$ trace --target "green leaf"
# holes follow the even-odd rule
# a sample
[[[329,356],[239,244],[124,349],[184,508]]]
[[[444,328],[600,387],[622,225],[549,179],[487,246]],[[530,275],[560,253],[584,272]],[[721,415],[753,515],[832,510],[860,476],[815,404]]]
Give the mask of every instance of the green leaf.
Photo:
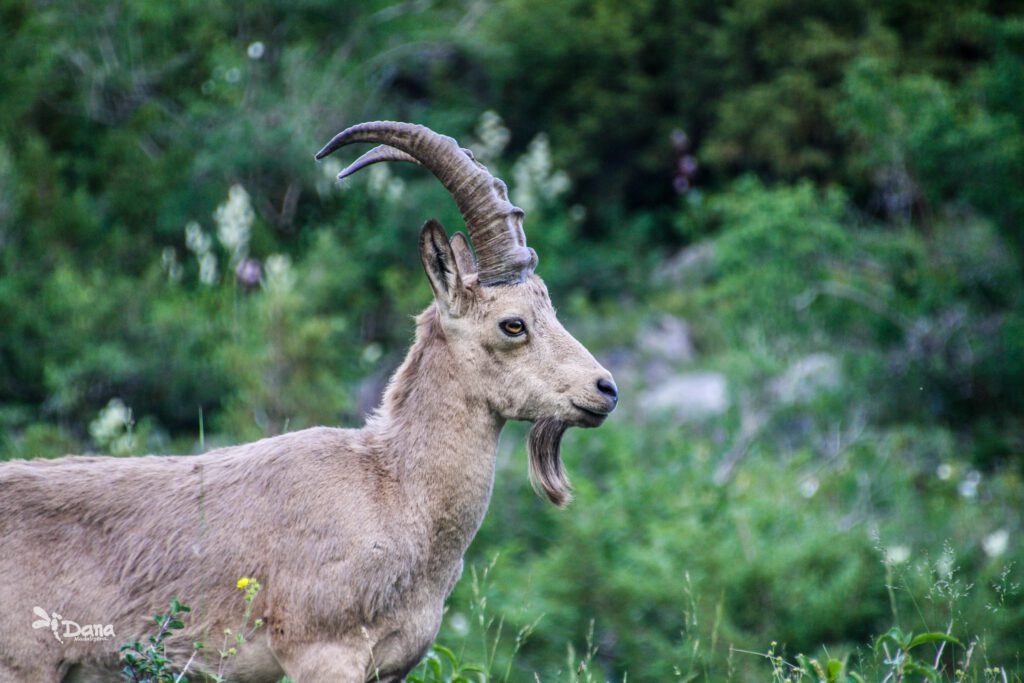
[[[441,645],[434,644],[433,649],[446,657],[453,669],[457,671],[459,667],[457,658],[451,650]]]
[[[845,662],[830,658],[827,662],[826,667],[827,679],[828,683],[832,683],[840,681],[845,667]]]
[[[439,659],[436,655],[431,654],[428,658],[427,662],[434,676],[439,680],[443,680],[443,670],[442,665]]]
[[[878,653],[886,642],[890,642],[898,647],[902,650],[907,650],[911,641],[912,633],[905,634],[897,627],[892,627],[890,630],[878,637],[874,645],[875,652]]]
[[[963,647],[962,643],[953,636],[940,632],[921,633],[911,639],[905,650],[909,650],[926,643],[940,641]]]
[[[911,660],[904,663],[903,668],[903,672],[906,674],[920,674],[925,676],[931,681],[938,681],[938,673],[930,666],[921,664],[913,660]]]
[[[798,680],[802,680],[805,675],[816,681],[819,679],[815,672],[820,671],[820,667],[815,660],[812,660],[804,654],[799,654],[795,657],[798,666],[806,673],[802,675],[801,674]]]

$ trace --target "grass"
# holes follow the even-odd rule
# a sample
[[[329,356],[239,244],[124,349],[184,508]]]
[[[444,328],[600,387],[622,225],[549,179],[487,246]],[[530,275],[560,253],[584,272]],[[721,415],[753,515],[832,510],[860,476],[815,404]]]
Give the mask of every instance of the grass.
[[[946,683],[1004,683],[1024,681],[1019,661],[1011,668],[989,661],[985,636],[968,634],[966,627],[951,620],[944,631],[906,631],[895,625],[872,640],[836,655],[823,645],[816,656],[789,652],[776,641],[770,641],[762,651],[746,650],[728,645],[725,656],[708,658],[701,655],[708,646],[698,628],[682,632],[679,644],[680,664],[673,666],[673,679],[680,682],[766,680],[776,683],[898,683],[923,680]],[[480,570],[472,569],[471,578],[475,596],[473,624],[457,647],[434,646],[420,666],[410,676],[411,683],[458,683],[462,682],[501,683],[512,680],[557,680],[571,683],[630,680],[628,669],[618,678],[609,677],[597,663],[602,653],[594,643],[594,621],[590,622],[583,650],[579,654],[571,642],[565,643],[566,658],[551,675],[542,676],[538,671],[520,671],[512,678],[514,659],[534,630],[536,623],[518,631],[513,641],[503,642],[505,618],[489,613],[483,587],[493,563]],[[888,592],[910,591],[916,569],[899,569],[888,565],[887,577],[897,584],[885,586]],[[951,610],[963,595],[958,592],[956,578],[935,583],[930,589],[949,598]],[[479,639],[478,648],[489,654],[481,664],[465,656],[471,642]],[[715,652],[719,623],[712,624],[709,650]],[[496,654],[503,648],[509,651],[503,666]],[[894,597],[892,617],[895,623],[901,621]],[[927,594],[910,599],[930,600]],[[693,616],[692,627],[700,625]]]

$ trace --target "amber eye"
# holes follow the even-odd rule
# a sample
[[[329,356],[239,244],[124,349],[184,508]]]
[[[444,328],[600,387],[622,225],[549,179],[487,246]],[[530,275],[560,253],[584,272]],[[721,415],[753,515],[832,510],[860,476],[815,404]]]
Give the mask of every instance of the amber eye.
[[[500,322],[499,326],[503,333],[509,336],[515,337],[523,335],[526,331],[526,327],[524,321],[518,318],[510,318]]]

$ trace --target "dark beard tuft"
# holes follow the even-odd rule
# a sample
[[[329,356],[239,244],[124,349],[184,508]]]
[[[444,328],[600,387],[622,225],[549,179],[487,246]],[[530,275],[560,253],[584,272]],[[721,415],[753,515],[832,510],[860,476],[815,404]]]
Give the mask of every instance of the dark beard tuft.
[[[566,475],[560,455],[560,442],[569,425],[555,418],[545,418],[535,422],[529,434],[528,442],[529,458],[529,477],[534,489],[539,495],[542,491],[559,509],[565,507],[572,499],[570,483]]]

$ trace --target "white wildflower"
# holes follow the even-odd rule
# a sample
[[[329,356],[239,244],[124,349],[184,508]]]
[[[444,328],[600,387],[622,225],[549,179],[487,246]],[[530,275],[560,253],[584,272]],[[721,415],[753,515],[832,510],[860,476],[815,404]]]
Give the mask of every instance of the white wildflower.
[[[805,478],[799,485],[800,492],[803,497],[808,499],[813,497],[819,488],[820,484],[818,478],[812,475]]]
[[[263,57],[265,53],[265,44],[261,41],[254,41],[247,47],[247,55],[250,59],[257,60]]]
[[[255,216],[249,194],[241,184],[235,184],[229,190],[227,201],[219,206],[214,213],[214,218],[217,225],[217,237],[226,250],[231,254],[230,258],[231,264],[235,265],[247,256],[249,243],[251,236],[251,229]]]
[[[363,350],[361,357],[364,362],[369,365],[373,365],[379,360],[383,353],[383,350],[380,344],[374,342],[367,345]]]
[[[982,547],[986,555],[993,559],[1002,556],[1006,551],[1008,547],[1009,533],[1006,529],[999,529],[985,536],[982,542]]]
[[[499,158],[509,142],[510,132],[499,115],[495,111],[488,110],[483,113],[478,123],[475,131],[476,139],[472,146],[475,157],[485,164],[489,163]]]
[[[294,289],[297,278],[291,266],[290,258],[286,255],[275,254],[268,257],[265,262],[265,286],[270,292],[279,293],[287,293]]]
[[[324,159],[321,165],[321,171],[329,180],[336,180],[338,175],[342,169],[342,163],[336,158],[327,158],[329,159]]]
[[[331,157],[326,159],[321,162],[320,167],[321,174],[316,181],[316,191],[321,198],[327,198],[336,188],[342,191],[348,191],[353,184],[345,182],[339,183],[337,177],[343,167],[341,162],[336,158]]]
[[[563,171],[554,169],[548,138],[544,133],[540,133],[531,141],[527,151],[513,166],[514,194],[517,202],[527,213],[545,204],[549,204],[568,191],[570,184],[569,176]]]
[[[378,197],[384,193],[392,176],[390,169],[384,164],[378,164],[368,168],[368,178],[367,191],[371,196]]]
[[[196,221],[192,221],[185,225],[185,236],[187,248],[198,256],[208,251],[211,246],[211,239],[208,234],[203,231],[201,226]]]
[[[956,570],[956,560],[954,550],[947,544],[943,547],[943,551],[939,558],[935,563],[935,570],[939,577],[944,581],[949,581],[953,576]]]
[[[903,564],[909,560],[910,556],[910,549],[904,545],[893,545],[886,549],[885,558],[886,564],[893,565]]]
[[[405,192],[405,183],[402,179],[395,176],[385,164],[379,164],[371,167],[370,166],[367,190],[371,196],[382,199],[391,203],[397,203]]]
[[[400,178],[394,177],[388,184],[384,195],[386,200],[392,203],[398,203],[403,195],[405,190],[405,182]]]
[[[119,398],[113,398],[108,403],[98,414],[89,426],[90,435],[98,446],[115,455],[126,455],[131,453],[135,450],[136,440],[131,431],[133,425],[132,410]]]
[[[211,286],[217,283],[218,275],[217,260],[213,253],[207,251],[198,257],[199,265],[200,269],[199,278],[204,285]]]
[[[177,258],[177,251],[172,247],[166,247],[162,250],[161,257],[161,261],[163,269],[167,274],[169,279],[173,282],[180,282],[182,275],[182,267]]]
[[[465,636],[469,631],[470,624],[466,616],[460,612],[454,612],[449,619],[449,625],[458,635]]]
[[[186,247],[193,252],[199,265],[199,280],[206,285],[214,285],[217,280],[217,258],[211,251],[212,239],[197,222],[193,221],[185,225]]]
[[[952,466],[946,463],[942,463],[937,467],[936,472],[936,476],[941,480],[946,481],[952,476],[953,472]]]
[[[958,491],[960,495],[966,498],[976,498],[978,487],[981,481],[981,475],[977,470],[972,470],[967,473],[962,481],[958,485]]]

